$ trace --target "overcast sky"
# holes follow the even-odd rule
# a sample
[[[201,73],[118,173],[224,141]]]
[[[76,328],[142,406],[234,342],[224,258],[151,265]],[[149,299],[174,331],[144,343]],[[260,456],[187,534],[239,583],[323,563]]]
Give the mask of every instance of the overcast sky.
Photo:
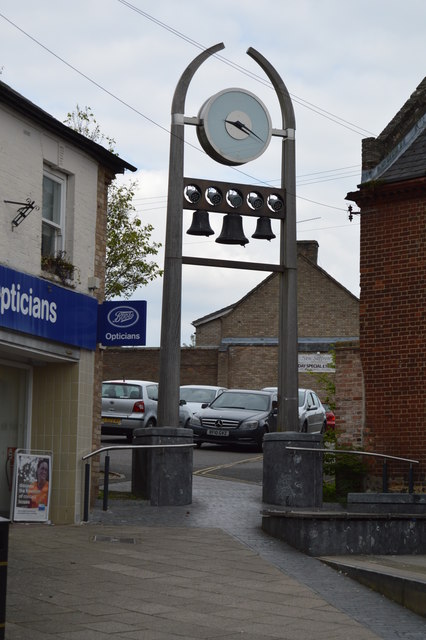
[[[269,108],[274,128],[281,125],[275,93],[265,80],[262,70],[246,53],[248,46],[257,49],[279,72],[291,95],[296,117],[297,202],[298,240],[318,240],[320,266],[354,294],[359,296],[359,218],[348,221],[346,194],[360,183],[361,139],[380,134],[425,76],[426,1],[420,0],[265,0],[258,2],[219,0],[210,3],[193,0],[128,1],[120,0],[75,0],[71,3],[54,0],[2,0],[0,9],[1,79],[62,122],[77,105],[91,107],[103,132],[115,139],[119,156],[138,167],[138,174],[126,174],[125,179],[137,179],[139,185],[134,203],[143,222],[154,225],[153,239],[164,243],[171,103],[175,87],[184,69],[202,49],[223,41],[225,49],[202,65],[189,87],[185,115],[195,116],[205,99],[225,88],[240,87],[256,93]],[[193,332],[192,321],[240,299],[266,276],[263,272],[183,266],[182,343],[188,343]],[[199,148],[193,127],[186,127],[185,176],[280,186],[280,141],[275,137],[262,157],[236,170],[213,162]],[[278,239],[270,243],[251,239],[256,221],[244,219],[244,232],[251,242],[245,247],[216,244],[214,235],[208,238],[184,235],[183,255],[278,263]],[[147,346],[159,346],[162,284],[160,280],[136,292],[132,298],[148,300]],[[218,213],[209,220],[217,235],[221,231],[222,217]],[[191,211],[184,213],[184,229],[191,225]]]

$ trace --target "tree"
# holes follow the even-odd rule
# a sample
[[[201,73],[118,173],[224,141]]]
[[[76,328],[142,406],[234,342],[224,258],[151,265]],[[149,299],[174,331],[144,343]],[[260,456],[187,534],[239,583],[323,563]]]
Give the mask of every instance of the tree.
[[[157,255],[161,244],[151,241],[153,226],[149,224],[143,225],[135,210],[133,199],[138,182],[133,180],[126,184],[118,185],[117,180],[113,180],[108,190],[107,242],[106,257],[105,298],[110,299],[116,297],[128,298],[140,286],[144,286],[163,273],[158,264],[148,258]],[[75,112],[68,113],[64,123],[83,135],[94,141],[107,147],[110,152],[114,153],[115,140],[102,133],[90,107],[80,108],[77,103]]]

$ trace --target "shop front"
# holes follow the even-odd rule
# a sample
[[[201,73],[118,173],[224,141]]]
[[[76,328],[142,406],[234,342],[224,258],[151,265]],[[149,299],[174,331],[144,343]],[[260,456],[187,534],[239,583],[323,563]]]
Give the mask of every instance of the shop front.
[[[95,298],[4,266],[0,266],[0,472],[0,516],[13,517],[12,499],[15,456],[15,451],[46,452],[51,456],[50,479],[51,486],[49,519],[54,523],[78,522],[81,516],[82,494],[82,476],[81,457],[92,447],[94,368],[98,304]]]

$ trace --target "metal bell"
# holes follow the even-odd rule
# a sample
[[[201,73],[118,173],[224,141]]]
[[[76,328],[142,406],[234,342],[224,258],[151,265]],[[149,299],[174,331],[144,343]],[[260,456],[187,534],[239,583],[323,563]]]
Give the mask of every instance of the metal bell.
[[[276,237],[272,230],[270,217],[263,216],[258,218],[255,232],[252,236],[252,238],[259,239],[265,239],[269,241]]]
[[[250,241],[244,236],[242,216],[235,214],[226,214],[224,217],[222,229],[221,233],[215,241],[215,242],[225,244],[238,244],[243,246]]]
[[[205,236],[209,236],[215,233],[214,232],[209,223],[209,212],[205,210],[198,210],[193,212],[193,217],[192,224],[186,233],[190,235]]]

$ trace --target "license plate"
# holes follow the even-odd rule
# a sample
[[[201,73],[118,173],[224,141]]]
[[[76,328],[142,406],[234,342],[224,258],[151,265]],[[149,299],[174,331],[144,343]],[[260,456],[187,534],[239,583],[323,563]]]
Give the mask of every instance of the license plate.
[[[220,436],[225,437],[229,436],[229,431],[225,430],[213,429],[207,429],[207,435],[216,436]]]
[[[104,423],[119,424],[121,424],[121,419],[119,418],[108,417],[104,417],[103,420]]]

